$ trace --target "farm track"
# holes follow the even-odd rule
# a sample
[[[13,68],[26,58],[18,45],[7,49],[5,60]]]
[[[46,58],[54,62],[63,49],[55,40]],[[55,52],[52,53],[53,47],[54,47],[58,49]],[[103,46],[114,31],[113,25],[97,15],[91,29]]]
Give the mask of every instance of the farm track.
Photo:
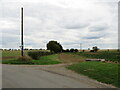
[[[58,58],[64,62],[62,63],[76,63],[85,61],[85,57],[81,57],[77,55],[69,54],[62,53],[58,55]]]

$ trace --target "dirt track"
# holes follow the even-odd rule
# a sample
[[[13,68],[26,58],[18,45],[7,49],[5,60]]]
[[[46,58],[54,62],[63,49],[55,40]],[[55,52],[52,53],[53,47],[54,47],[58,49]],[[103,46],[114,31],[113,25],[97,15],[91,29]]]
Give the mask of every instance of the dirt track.
[[[87,58],[83,57],[77,55],[69,54],[62,53],[58,55],[60,60],[62,60],[64,64],[65,63],[76,63],[85,61],[85,59]]]

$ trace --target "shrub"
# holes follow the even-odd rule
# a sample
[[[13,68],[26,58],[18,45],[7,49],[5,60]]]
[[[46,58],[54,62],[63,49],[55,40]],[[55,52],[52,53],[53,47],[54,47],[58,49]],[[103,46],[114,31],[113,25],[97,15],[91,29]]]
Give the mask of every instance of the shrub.
[[[40,56],[38,51],[34,51],[32,52],[28,52],[28,55],[32,58],[36,60],[37,60],[41,57]]]
[[[27,56],[22,56],[17,59],[20,61],[31,61],[33,59],[31,57]]]
[[[35,51],[31,51],[27,53],[29,54],[28,55],[34,59],[37,60],[42,56],[50,55],[51,53],[52,52],[47,52]]]
[[[94,52],[94,50],[90,50],[90,52]]]

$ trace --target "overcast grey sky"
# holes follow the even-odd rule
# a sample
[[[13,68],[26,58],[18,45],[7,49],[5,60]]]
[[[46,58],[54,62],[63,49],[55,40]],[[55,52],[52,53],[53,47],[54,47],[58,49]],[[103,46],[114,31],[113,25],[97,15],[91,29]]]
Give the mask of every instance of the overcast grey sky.
[[[51,40],[55,40],[61,43],[65,49],[68,48],[79,48],[81,42],[83,48],[90,48],[94,46],[98,46],[100,48],[117,48],[118,46],[118,1],[120,0],[1,0],[0,11],[2,11],[0,17],[0,28],[2,35],[2,42],[0,45],[3,48],[19,48],[20,44],[20,11],[21,7],[24,7],[24,37],[25,47],[28,48],[46,48],[46,46],[47,42]]]

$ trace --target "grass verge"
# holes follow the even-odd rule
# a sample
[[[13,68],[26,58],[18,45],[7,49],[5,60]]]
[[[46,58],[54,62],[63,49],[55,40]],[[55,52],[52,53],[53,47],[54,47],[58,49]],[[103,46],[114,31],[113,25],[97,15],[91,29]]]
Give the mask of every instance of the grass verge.
[[[120,75],[120,72],[118,73],[118,65],[117,64],[113,64],[100,62],[83,62],[81,63],[72,65],[67,67],[67,68],[72,70],[78,73],[80,73],[89,77],[97,80],[97,81],[109,84],[111,84],[117,87],[120,87],[119,84],[120,86],[120,78],[118,78],[118,74]]]
[[[3,59],[2,64],[23,64],[36,65],[46,65],[53,64],[57,64],[61,63],[58,58],[58,55],[56,54],[52,55],[50,55],[41,57],[40,60],[36,60],[26,61],[21,61],[14,59],[8,60],[4,60]]]

